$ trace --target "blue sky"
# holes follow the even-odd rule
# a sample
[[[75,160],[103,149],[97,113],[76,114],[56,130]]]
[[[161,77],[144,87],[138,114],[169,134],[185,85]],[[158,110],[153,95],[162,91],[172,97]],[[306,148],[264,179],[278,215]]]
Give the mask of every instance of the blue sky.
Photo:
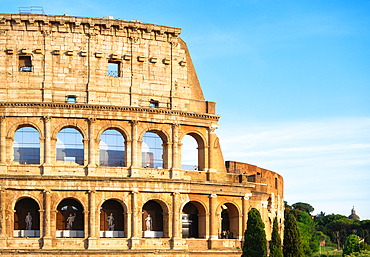
[[[43,1],[18,1],[14,4],[10,1],[0,0],[1,13],[16,13],[19,6],[39,5],[44,7],[46,14],[99,17],[108,16],[183,28],[181,36],[188,45],[206,100],[217,101],[216,112],[221,115],[218,134],[225,159],[245,162],[278,172],[285,178],[285,200],[292,204],[298,201],[310,203],[315,209],[314,214],[321,211],[349,215],[353,204],[362,219],[370,219],[370,57],[370,1],[240,1],[87,1],[83,0]]]

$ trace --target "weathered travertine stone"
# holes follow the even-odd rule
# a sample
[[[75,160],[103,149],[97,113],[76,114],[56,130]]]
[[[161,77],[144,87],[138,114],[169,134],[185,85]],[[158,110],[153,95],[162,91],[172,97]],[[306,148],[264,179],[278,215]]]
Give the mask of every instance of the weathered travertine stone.
[[[118,19],[22,14],[0,14],[0,142],[0,256],[22,255],[33,256],[206,256],[240,256],[248,212],[252,207],[259,210],[266,225],[267,236],[270,240],[272,219],[277,215],[282,232],[284,204],[283,199],[283,178],[276,173],[244,163],[230,162],[225,165],[216,131],[219,116],[215,114],[215,103],[204,99],[186,44],[179,36],[181,29]],[[33,127],[38,131],[40,140],[40,164],[22,164],[14,161],[14,134],[22,127]],[[124,137],[125,150],[123,167],[106,167],[100,165],[100,136],[108,129],[116,130]],[[83,146],[83,164],[56,160],[57,135],[63,128],[74,128],[81,133]],[[142,139],[146,132],[155,132],[163,141],[163,168],[142,168]],[[185,135],[193,136],[198,145],[198,170],[181,170],[181,142]],[[188,202],[196,209],[197,229],[194,237],[184,237],[183,217]],[[59,205],[71,199],[76,202],[76,217],[67,221],[61,220]],[[37,207],[32,215],[32,223],[26,232],[19,226],[25,219],[21,213],[33,204]],[[221,238],[222,228],[227,219],[231,239]],[[151,214],[153,230],[145,231],[147,216]],[[108,63],[118,67],[117,74],[108,74]],[[143,207],[147,204],[158,205],[149,211]],[[154,215],[164,217],[159,221],[154,221]],[[114,207],[106,211],[106,202]],[[104,212],[115,218],[109,221]],[[161,212],[149,213],[159,207]],[[162,230],[156,230],[156,226],[162,226]]]

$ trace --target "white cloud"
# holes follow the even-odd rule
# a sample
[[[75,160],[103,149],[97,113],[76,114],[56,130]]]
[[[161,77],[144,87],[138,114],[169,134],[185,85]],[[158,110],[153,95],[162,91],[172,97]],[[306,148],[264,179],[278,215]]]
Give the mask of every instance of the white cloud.
[[[361,218],[370,218],[370,192],[368,188],[370,184],[370,118],[333,118],[332,119],[311,121],[265,124],[232,124],[234,127],[225,127],[219,130],[218,134],[225,159],[250,163],[280,173],[284,178],[285,198],[291,204],[298,201],[308,202],[313,205],[318,212],[337,213],[345,214],[349,213],[352,206],[351,202],[357,202],[358,210],[366,211],[362,214],[358,212]],[[322,203],[336,203],[326,205]]]

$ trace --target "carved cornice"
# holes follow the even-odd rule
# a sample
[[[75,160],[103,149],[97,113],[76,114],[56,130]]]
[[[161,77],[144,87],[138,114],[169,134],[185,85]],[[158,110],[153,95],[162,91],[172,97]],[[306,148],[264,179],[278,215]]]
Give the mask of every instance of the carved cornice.
[[[195,118],[212,120],[217,121],[220,117],[219,115],[215,115],[203,113],[186,112],[178,110],[172,110],[156,108],[131,107],[129,106],[111,106],[99,105],[79,104],[57,103],[36,103],[14,102],[0,102],[0,108],[14,108],[18,107],[22,108],[53,109],[90,110],[102,111],[106,111],[110,112],[115,111],[119,112],[144,113],[163,114],[168,115],[172,115],[183,116],[189,118]]]
[[[126,31],[132,30],[137,31],[139,30],[148,33],[154,32],[162,35],[164,34],[168,34],[176,38],[181,32],[181,28],[143,23],[139,21],[127,21],[123,19],[115,19],[83,17],[49,15],[27,14],[2,14],[2,19],[0,22],[0,29],[4,31],[9,30],[18,30],[20,26],[26,30],[31,30],[33,31],[38,30],[47,35],[52,31],[56,31],[74,33],[79,33],[83,30],[90,35],[98,33],[105,34],[105,31],[109,31],[113,28],[118,32],[116,36],[119,34],[124,36]],[[17,28],[11,25],[13,20],[17,26]],[[97,26],[101,27],[99,30],[93,29]],[[140,35],[143,33],[138,33],[136,34]]]

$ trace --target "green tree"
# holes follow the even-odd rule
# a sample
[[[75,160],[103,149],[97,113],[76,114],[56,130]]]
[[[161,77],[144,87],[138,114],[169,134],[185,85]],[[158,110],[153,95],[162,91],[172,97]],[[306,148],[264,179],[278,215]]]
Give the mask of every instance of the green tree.
[[[301,202],[298,202],[292,205],[293,209],[297,209],[301,211],[306,211],[304,212],[310,213],[314,211],[314,209],[310,204]]]
[[[247,228],[244,235],[244,239],[243,252],[242,257],[267,257],[267,243],[264,223],[262,221],[260,213],[258,210],[253,208],[249,211],[248,215]]]
[[[273,224],[273,228],[271,240],[269,246],[270,252],[269,257],[283,257],[282,250],[281,242],[281,238],[279,232],[279,228],[277,219],[275,216]]]
[[[337,241],[337,249],[340,250],[340,247],[342,244],[343,246],[348,234],[350,234],[352,233],[347,231],[353,230],[352,229],[352,225],[354,221],[349,219],[346,216],[345,218],[339,219],[334,220],[328,224],[327,225],[328,228],[335,232]]]
[[[355,252],[359,252],[359,240],[357,236],[352,234],[353,235],[348,236],[346,240],[345,246],[343,250],[343,256],[351,254]]]
[[[285,226],[284,236],[283,251],[284,257],[303,257],[304,255],[303,256],[302,244],[300,234],[295,217],[291,214],[286,221]]]

